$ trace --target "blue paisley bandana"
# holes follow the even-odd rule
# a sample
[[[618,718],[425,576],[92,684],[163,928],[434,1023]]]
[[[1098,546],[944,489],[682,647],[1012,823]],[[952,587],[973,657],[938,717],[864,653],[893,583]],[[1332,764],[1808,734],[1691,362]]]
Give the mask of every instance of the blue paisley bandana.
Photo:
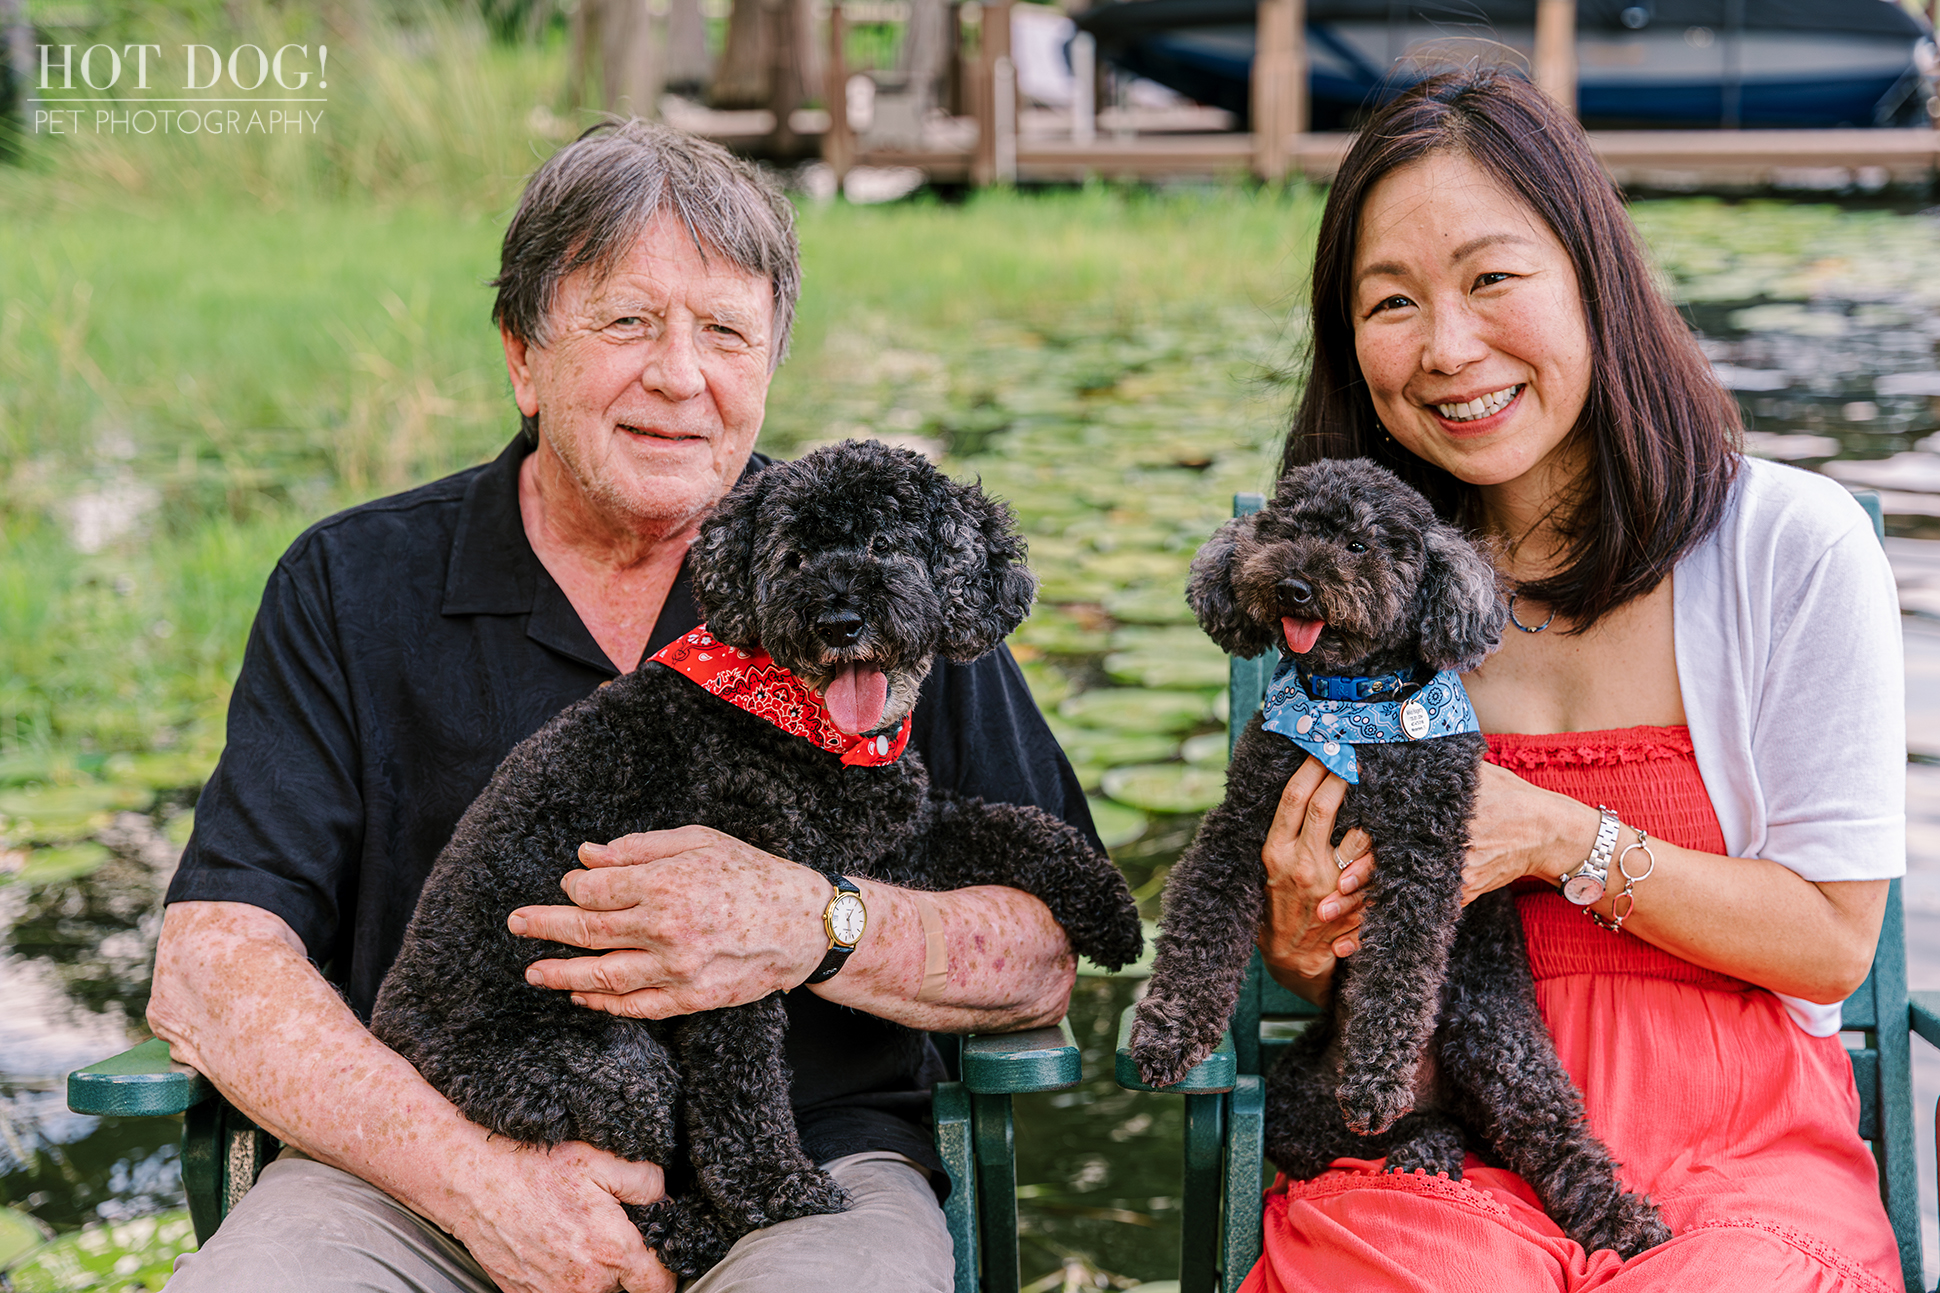
[[[1480,731],[1479,723],[1458,675],[1444,669],[1406,700],[1353,701],[1313,699],[1301,684],[1293,659],[1282,660],[1272,679],[1264,706],[1265,728],[1289,738],[1350,784],[1359,784],[1357,744],[1397,743]]]

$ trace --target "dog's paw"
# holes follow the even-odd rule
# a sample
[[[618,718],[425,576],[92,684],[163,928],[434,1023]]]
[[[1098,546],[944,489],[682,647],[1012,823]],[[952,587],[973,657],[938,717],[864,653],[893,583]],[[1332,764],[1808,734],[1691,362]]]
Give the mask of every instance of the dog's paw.
[[[1384,1171],[1409,1175],[1419,1170],[1431,1176],[1446,1172],[1451,1180],[1461,1180],[1465,1148],[1461,1131],[1452,1125],[1437,1120],[1419,1128],[1414,1134],[1391,1148],[1386,1155]]]
[[[1178,1082],[1214,1049],[1217,1039],[1209,1041],[1199,1036],[1185,1004],[1169,998],[1149,996],[1138,1006],[1128,1048],[1143,1082],[1154,1087],[1168,1087]]]
[[[772,1223],[804,1216],[836,1213],[848,1210],[854,1202],[827,1172],[812,1168],[784,1176],[774,1183],[767,1209]]]
[[[1592,1223],[1581,1233],[1572,1232],[1571,1236],[1589,1253],[1606,1248],[1613,1249],[1626,1260],[1669,1241],[1672,1235],[1655,1206],[1646,1196],[1625,1193],[1617,1196],[1606,1214]]]
[[[665,1241],[672,1223],[674,1206],[672,1200],[664,1198],[648,1205],[637,1205],[623,1202],[622,1206],[628,1218],[639,1231],[646,1246],[650,1248],[657,1248]]]
[[[1363,1136],[1382,1134],[1413,1109],[1416,1095],[1412,1071],[1402,1074],[1355,1072],[1344,1078],[1337,1092],[1341,1110],[1347,1124],[1356,1133]]]

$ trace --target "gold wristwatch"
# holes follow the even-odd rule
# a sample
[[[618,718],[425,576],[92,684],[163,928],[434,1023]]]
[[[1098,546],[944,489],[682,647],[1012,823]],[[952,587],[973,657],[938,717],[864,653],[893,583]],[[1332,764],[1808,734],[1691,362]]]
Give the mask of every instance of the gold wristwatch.
[[[828,950],[820,965],[804,982],[804,986],[819,984],[832,978],[840,971],[866,930],[867,914],[858,887],[846,878],[836,873],[823,873],[834,889],[823,914],[823,921],[828,940]]]

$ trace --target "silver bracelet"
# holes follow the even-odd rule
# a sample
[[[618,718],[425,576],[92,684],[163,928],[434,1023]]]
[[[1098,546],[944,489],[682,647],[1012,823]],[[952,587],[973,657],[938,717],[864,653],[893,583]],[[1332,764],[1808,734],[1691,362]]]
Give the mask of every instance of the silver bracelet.
[[[1649,847],[1646,832],[1641,828],[1632,827],[1638,837],[1637,842],[1625,848],[1617,859],[1617,867],[1626,884],[1613,901],[1613,917],[1605,920],[1588,907],[1584,908],[1585,913],[1600,928],[1613,933],[1620,932],[1625,921],[1634,909],[1634,891],[1636,884],[1650,876],[1654,870],[1654,855]],[[1633,875],[1628,869],[1628,856],[1637,850],[1643,853],[1647,865],[1642,873]]]

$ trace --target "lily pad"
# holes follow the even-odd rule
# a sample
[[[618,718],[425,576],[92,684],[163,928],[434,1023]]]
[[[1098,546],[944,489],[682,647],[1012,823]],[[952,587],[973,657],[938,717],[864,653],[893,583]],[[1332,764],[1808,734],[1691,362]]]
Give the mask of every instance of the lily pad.
[[[1106,799],[1092,797],[1087,800],[1094,824],[1102,841],[1108,849],[1117,848],[1140,838],[1147,828],[1148,820],[1143,812]]]
[[[0,1270],[4,1270],[54,1236],[52,1229],[32,1215],[13,1207],[0,1208]]]
[[[5,1272],[15,1293],[80,1293],[84,1290],[102,1290],[108,1293],[131,1293],[135,1290],[161,1290],[168,1279],[176,1257],[196,1247],[193,1226],[186,1210],[127,1221],[93,1226],[45,1245]]]
[[[1115,768],[1105,774],[1102,785],[1106,795],[1119,802],[1154,813],[1195,813],[1207,811],[1222,801],[1225,793],[1225,771],[1194,766],[1182,763],[1163,763]]]
[[[33,850],[29,853],[27,863],[9,876],[0,876],[0,883],[14,883],[35,886],[64,883],[88,875],[108,861],[113,854],[103,846],[90,841],[69,846]]]
[[[213,762],[200,753],[182,752],[159,752],[136,755],[117,755],[110,758],[103,769],[104,776],[114,782],[135,784],[156,791],[200,788],[213,771]]]
[[[1156,921],[1146,920],[1142,922],[1143,936],[1143,949],[1137,961],[1117,971],[1109,971],[1085,958],[1080,958],[1077,971],[1080,975],[1097,977],[1150,978],[1158,943],[1158,927]],[[1163,1289],[1167,1293],[1178,1293],[1177,1281],[1169,1281],[1159,1285],[1147,1284],[1135,1287],[1149,1289]]]
[[[1185,624],[1193,622],[1193,614],[1184,597],[1184,582],[1182,578],[1176,585],[1165,587],[1134,587],[1115,592],[1103,598],[1104,607],[1113,617],[1126,622],[1153,624]]]
[[[1187,763],[1199,767],[1225,768],[1228,764],[1230,741],[1227,731],[1219,731],[1189,738],[1182,746],[1180,752]]]
[[[1120,652],[1109,655],[1104,662],[1105,671],[1115,681],[1147,687],[1211,687],[1227,685],[1230,669],[1227,658],[1215,650],[1209,655],[1204,653],[1182,654],[1159,652]]]
[[[1107,580],[1115,585],[1148,584],[1179,590],[1182,598],[1191,554],[1133,550],[1091,553],[1082,559],[1081,568],[1087,576]]]
[[[1013,642],[1028,645],[1050,654],[1071,655],[1101,654],[1110,648],[1110,636],[1103,631],[1086,628],[1070,615],[1048,606],[1036,612],[1012,637]]]
[[[1110,582],[1081,572],[1038,569],[1040,578],[1039,601],[1051,603],[1095,603],[1105,601],[1115,594],[1115,586]]]
[[[1075,723],[1094,728],[1152,732],[1184,732],[1208,720],[1212,713],[1211,699],[1204,691],[1153,690],[1130,688],[1108,688],[1089,691],[1066,699],[1057,709],[1061,716]]]
[[[55,843],[83,838],[106,826],[113,812],[144,807],[152,798],[152,792],[139,785],[85,783],[80,785],[43,787],[0,792],[0,814],[8,819],[6,834],[15,841]]]
[[[1175,736],[1158,733],[1089,728],[1058,723],[1052,730],[1068,757],[1076,764],[1093,764],[1106,767],[1168,759],[1177,751],[1178,743]]]
[[[1038,662],[1023,662],[1020,666],[1033,697],[1040,709],[1047,709],[1057,704],[1070,694],[1072,686],[1069,677],[1060,670]]]

